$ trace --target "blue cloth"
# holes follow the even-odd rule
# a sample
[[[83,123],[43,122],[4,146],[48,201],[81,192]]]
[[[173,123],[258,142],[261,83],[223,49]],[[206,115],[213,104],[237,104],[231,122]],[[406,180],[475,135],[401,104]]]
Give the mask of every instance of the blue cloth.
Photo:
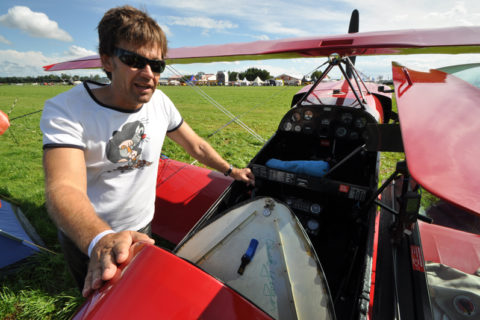
[[[320,160],[304,160],[284,161],[273,158],[266,162],[266,166],[270,168],[277,169],[290,172],[318,177],[323,177],[328,171],[330,167],[328,162]]]
[[[29,236],[22,226],[14,211],[12,205],[8,202],[0,199],[0,268],[7,266],[25,258],[41,250],[29,243],[34,241]]]

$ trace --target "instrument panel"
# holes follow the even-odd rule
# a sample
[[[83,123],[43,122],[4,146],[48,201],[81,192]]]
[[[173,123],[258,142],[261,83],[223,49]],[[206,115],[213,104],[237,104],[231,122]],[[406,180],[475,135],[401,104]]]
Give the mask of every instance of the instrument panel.
[[[280,124],[279,131],[292,133],[315,134],[320,137],[325,138],[333,137],[334,138],[355,141],[361,139],[367,139],[367,134],[366,127],[368,123],[376,123],[376,120],[368,113],[361,109],[357,109],[345,107],[319,106],[301,106],[292,109],[285,115]]]
[[[253,174],[254,172],[255,177],[296,187],[312,190],[326,194],[333,195],[337,197],[357,201],[366,201],[369,191],[369,187],[323,178],[319,178],[273,169],[262,165],[254,164],[251,167]]]

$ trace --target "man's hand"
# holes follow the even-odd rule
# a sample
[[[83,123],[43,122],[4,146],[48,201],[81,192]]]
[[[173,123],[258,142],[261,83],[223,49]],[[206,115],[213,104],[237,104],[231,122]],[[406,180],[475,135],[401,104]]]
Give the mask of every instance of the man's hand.
[[[94,290],[99,289],[105,281],[112,279],[116,273],[118,265],[126,261],[128,257],[130,248],[135,242],[143,241],[154,245],[154,240],[150,238],[145,234],[133,231],[122,231],[122,232],[107,234],[96,244],[91,253],[91,255],[82,295],[86,297]]]
[[[233,168],[231,173],[230,176],[231,176],[236,180],[242,181],[246,183],[248,185],[254,186],[255,184],[255,178],[253,174],[250,169],[251,168],[245,168],[241,169],[237,168]]]

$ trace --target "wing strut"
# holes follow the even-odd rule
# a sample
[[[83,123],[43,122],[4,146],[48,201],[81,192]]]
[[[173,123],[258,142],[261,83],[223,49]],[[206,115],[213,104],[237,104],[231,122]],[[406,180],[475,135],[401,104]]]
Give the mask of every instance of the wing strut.
[[[295,107],[301,105],[306,99],[315,89],[319,84],[336,65],[340,70],[356,98],[357,101],[363,110],[366,110],[365,104],[365,100],[361,90],[359,80],[363,85],[366,90],[370,93],[368,89],[363,81],[359,75],[353,64],[350,60],[348,56],[342,58],[339,54],[333,54],[329,56],[328,61],[327,60],[328,65],[325,70],[320,77],[315,82],[310,88],[299,100],[295,105]],[[356,89],[351,80],[347,75],[347,73],[342,65],[342,63],[352,70],[352,77],[354,78],[356,85]]]
[[[231,119],[229,123],[234,122],[243,128],[248,132],[255,138],[263,144],[267,141],[252,129],[245,124],[244,122],[239,119],[239,116],[236,116],[210,96],[202,90],[189,82],[186,83],[206,100],[209,102]],[[174,74],[181,75],[181,73],[176,70],[172,65],[168,65],[169,70]]]

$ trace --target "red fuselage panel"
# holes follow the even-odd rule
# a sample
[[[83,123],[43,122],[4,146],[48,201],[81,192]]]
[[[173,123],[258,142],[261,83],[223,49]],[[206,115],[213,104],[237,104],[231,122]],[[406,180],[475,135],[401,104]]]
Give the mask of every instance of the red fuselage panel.
[[[73,319],[100,319],[104,320],[115,319],[176,319],[180,320],[197,319],[271,319],[270,317],[236,292],[205,272],[199,269],[190,263],[164,250],[152,245],[140,244],[135,246],[131,253],[130,261],[121,266],[122,271],[117,273],[116,277],[90,296]]]
[[[419,225],[422,243],[424,257],[425,261],[437,262],[454,268],[469,274],[474,274],[480,267],[480,235],[473,234],[461,231],[419,221]]]
[[[160,160],[157,181],[155,211],[155,215],[152,224],[152,231],[162,237],[174,243],[178,243],[203,215],[228,186],[230,185],[233,179],[217,172],[169,159]]]

